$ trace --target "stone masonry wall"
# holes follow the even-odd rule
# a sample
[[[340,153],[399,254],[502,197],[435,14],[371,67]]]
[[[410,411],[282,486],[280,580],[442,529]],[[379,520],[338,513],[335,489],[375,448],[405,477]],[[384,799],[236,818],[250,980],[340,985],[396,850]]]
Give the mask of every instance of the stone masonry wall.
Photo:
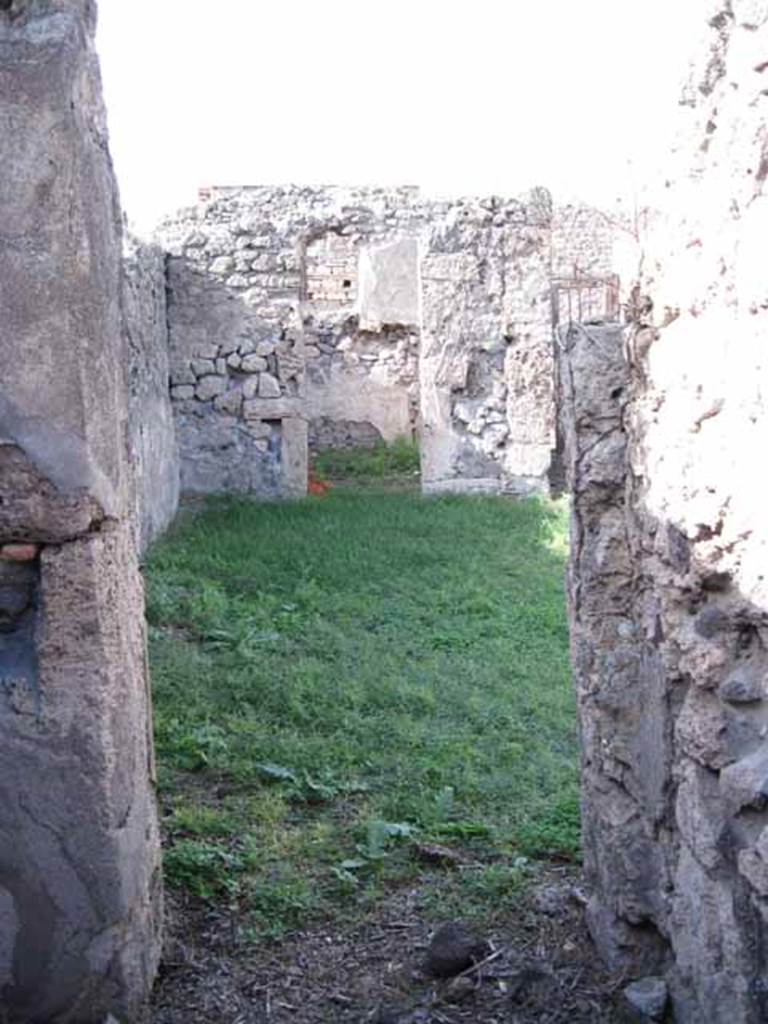
[[[336,211],[309,230],[310,241],[300,244],[304,271],[302,313],[306,346],[306,408],[312,448],[344,447],[415,436],[418,424],[418,232],[424,216],[413,189],[392,191],[356,189],[354,195],[337,194]]]
[[[556,277],[566,277],[570,275],[595,276],[606,276],[615,272],[614,246],[617,234],[621,227],[616,218],[604,211],[588,206],[571,203],[554,208],[552,222],[552,274]]]
[[[308,429],[314,447],[343,445],[420,434],[425,489],[546,490],[554,423],[549,285],[549,204],[542,214],[536,202],[460,200],[435,204],[421,199],[415,189],[273,188],[208,189],[203,203],[163,223],[156,236],[169,252],[169,307],[172,390],[182,461],[182,487],[194,490],[254,490],[264,494],[300,493],[299,460],[290,486],[285,486],[283,435],[289,422],[298,447]]]
[[[143,595],[137,565],[128,443],[127,360],[120,311],[120,216],[110,161],[93,38],[96,10],[90,0],[14,0],[0,9],[0,292],[0,770],[0,1016],[9,1024],[100,1024],[107,1018],[140,1022],[159,958],[161,898],[160,855],[152,776],[153,760],[143,622]]]
[[[418,428],[418,380],[419,334],[417,329],[405,327],[388,327],[375,331],[361,331],[357,317],[345,316],[336,320],[327,317],[322,325],[313,327],[311,341],[305,348],[307,381],[306,409],[309,425],[309,444],[311,450],[368,446],[382,440],[390,442],[399,437],[414,437]]]
[[[169,253],[167,268],[171,392],[181,461],[181,487],[188,491],[254,491],[266,496],[304,492],[306,423],[303,418],[304,376],[303,342],[296,300],[299,281],[296,247],[282,241],[273,224],[256,209],[245,211],[225,196],[163,230],[162,240]]]
[[[573,499],[570,593],[573,652],[582,726],[585,864],[595,891],[589,909],[593,933],[603,953],[617,970],[666,976],[678,1024],[753,1024],[768,1019],[768,533],[764,513],[765,483],[755,459],[766,446],[768,291],[764,255],[768,210],[768,129],[766,125],[768,3],[762,0],[711,3],[702,60],[684,95],[681,145],[665,169],[666,184],[648,205],[662,211],[643,240],[644,294],[621,350],[615,330],[574,328],[565,338],[561,373],[565,430]]]
[[[548,473],[555,444],[551,307],[550,302],[550,210],[515,200],[488,199],[435,206],[422,265],[422,330],[420,372],[423,484],[426,491],[453,490],[505,491],[522,494],[548,490]]]
[[[163,223],[156,236],[169,252],[169,308],[172,390],[182,462],[183,490],[251,490],[267,496],[298,494],[305,492],[308,419],[322,429],[323,422],[366,423],[388,439],[412,428],[407,384],[400,384],[403,368],[402,347],[392,344],[395,360],[382,358],[378,374],[361,356],[370,352],[356,313],[359,250],[369,240],[385,240],[408,228],[419,215],[412,212],[414,190],[277,188],[210,189],[206,202]]]
[[[551,271],[553,286],[553,319],[556,325],[602,319],[620,320],[622,298],[626,300],[627,270],[631,280],[635,276],[638,260],[637,225],[622,212],[604,210],[582,204],[570,203],[553,209],[551,244]],[[625,286],[625,295],[620,294],[622,279]]]
[[[134,466],[136,511],[134,518],[139,530],[138,543],[141,550],[168,526],[176,513],[179,497],[179,459],[169,389],[169,360],[165,284],[165,255],[158,247],[144,245],[127,236],[125,240],[122,267],[121,300],[128,358],[129,414],[131,454]]]

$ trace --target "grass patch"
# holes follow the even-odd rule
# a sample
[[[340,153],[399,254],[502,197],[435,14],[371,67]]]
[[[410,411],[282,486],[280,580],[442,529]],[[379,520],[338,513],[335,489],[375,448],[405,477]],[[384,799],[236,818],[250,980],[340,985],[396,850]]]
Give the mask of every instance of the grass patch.
[[[420,460],[417,442],[409,438],[401,437],[390,443],[380,441],[375,446],[321,451],[313,459],[313,469],[320,477],[330,479],[379,479],[390,476],[417,475],[420,469]]]
[[[415,856],[419,843],[434,842],[460,850],[470,866],[446,875],[445,894],[475,917],[494,909],[523,883],[522,858],[578,855],[577,748],[563,588],[564,507],[546,502],[451,496],[426,500],[414,494],[349,491],[295,503],[262,504],[240,499],[216,499],[151,549],[145,574],[168,881],[203,899],[228,900],[242,910],[244,935],[277,935],[312,918],[368,909],[386,888],[435,873]]]

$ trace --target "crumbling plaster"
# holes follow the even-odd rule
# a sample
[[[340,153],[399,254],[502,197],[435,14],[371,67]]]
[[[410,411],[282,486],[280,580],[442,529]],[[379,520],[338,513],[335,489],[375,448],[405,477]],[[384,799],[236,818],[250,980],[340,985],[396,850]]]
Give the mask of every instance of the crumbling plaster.
[[[554,434],[551,332],[552,205],[546,190],[535,190],[527,200],[425,200],[412,188],[384,189],[288,187],[208,188],[197,207],[181,211],[160,226],[156,238],[169,252],[169,306],[172,389],[182,460],[182,487],[203,490],[247,489],[267,494],[296,493],[281,480],[281,421],[287,416],[308,424],[312,444],[342,445],[368,439],[420,435],[424,490],[481,490],[523,493],[547,490]],[[594,231],[581,248],[603,247],[591,262],[606,261],[607,234]],[[276,363],[290,350],[291,369],[278,372]],[[595,211],[582,212],[582,219],[595,220]]]
[[[581,717],[585,866],[594,889],[589,908],[593,934],[609,963],[632,974],[665,974],[679,1024],[755,1024],[768,1018],[768,837],[766,747],[768,735],[768,532],[764,519],[766,485],[755,461],[766,444],[768,286],[764,270],[768,135],[765,120],[768,12],[765,0],[710,4],[702,57],[684,94],[678,146],[665,169],[665,181],[647,197],[652,214],[642,238],[642,293],[618,350],[615,329],[575,328],[563,334],[561,369],[563,418],[573,503],[570,597],[573,654]]]

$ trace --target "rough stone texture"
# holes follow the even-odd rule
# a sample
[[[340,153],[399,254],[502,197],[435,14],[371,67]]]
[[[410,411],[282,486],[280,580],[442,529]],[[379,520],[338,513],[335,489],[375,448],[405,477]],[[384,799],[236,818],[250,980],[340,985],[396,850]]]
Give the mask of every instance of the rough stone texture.
[[[297,494],[295,469],[307,455],[290,451],[289,443],[306,444],[306,430],[284,429],[286,417],[304,416],[304,340],[300,313],[299,226],[289,226],[292,204],[280,205],[281,192],[221,189],[206,204],[182,212],[161,226],[156,236],[169,253],[167,268],[169,340],[171,363],[171,389],[181,461],[181,486],[184,491],[253,491],[267,498]],[[272,204],[264,202],[264,195],[271,196]]]
[[[389,442],[399,437],[412,437],[418,427],[418,373],[419,341],[418,330],[405,327],[386,326],[375,332],[359,330],[355,317],[344,316],[335,318],[326,317],[320,330],[313,331],[312,342],[305,350],[307,379],[306,412],[316,447],[346,447],[350,436],[349,423],[362,423],[379,438]],[[335,424],[336,430],[329,429],[330,424]]]
[[[181,448],[184,489],[243,489],[282,494],[280,401],[288,397],[297,403],[289,414],[306,418],[314,444],[347,445],[357,423],[389,442],[399,436],[421,435],[425,490],[547,491],[551,454],[555,447],[551,333],[552,203],[547,190],[535,189],[526,201],[493,199],[429,202],[414,189],[308,188],[210,188],[198,207],[182,211],[159,227],[157,238],[170,252],[169,268],[172,392]],[[588,210],[579,222],[600,225],[581,246],[593,269],[610,261],[608,235],[597,212]],[[275,445],[267,450],[246,428],[257,417],[248,402],[258,396],[276,402],[264,418],[277,424]]]
[[[643,287],[654,303],[640,303],[620,356],[618,332],[590,327],[567,332],[560,375],[573,505],[570,593],[573,653],[582,727],[585,863],[596,891],[590,907],[592,930],[607,960],[638,975],[664,974],[679,1024],[753,1024],[768,1019],[768,762],[766,758],[768,654],[768,528],[764,514],[764,481],[754,458],[766,445],[768,291],[764,255],[767,219],[768,133],[766,118],[766,0],[736,0],[711,7],[705,57],[686,92],[681,148],[666,168],[668,185],[652,203],[662,212],[644,239]]]
[[[555,443],[555,419],[550,291],[550,210],[513,200],[492,199],[448,205],[432,225],[422,266],[422,330],[420,372],[422,471],[425,490],[504,491],[523,494],[548,490],[548,472]]]
[[[590,206],[575,204],[569,204],[552,209],[552,260],[551,269],[553,277],[584,276],[608,276],[616,272],[617,255],[616,251],[622,233],[633,234],[632,227],[623,217]]]
[[[139,529],[139,545],[141,550],[170,524],[178,508],[179,492],[179,459],[169,389],[169,363],[165,289],[165,256],[158,247],[144,245],[126,236],[123,255],[121,300],[129,363],[129,431],[136,486],[136,511],[134,517]]]
[[[436,931],[430,940],[425,959],[425,971],[436,977],[444,978],[456,976],[489,954],[489,944],[462,921],[444,923]]]
[[[647,1019],[657,1021],[663,1018],[668,1000],[668,988],[664,978],[651,976],[632,983],[624,989],[624,996],[628,1003],[642,1014]]]
[[[137,568],[128,459],[126,361],[120,316],[119,213],[107,148],[98,72],[92,44],[96,7],[85,0],[19,0],[0,12],[0,122],[7,127],[0,140],[0,329],[0,545],[33,544],[36,557],[15,563],[0,557],[0,1001],[5,1021],[97,1024],[111,1011],[118,1019],[138,1021],[155,971],[159,949],[159,848],[153,791],[141,586]]]

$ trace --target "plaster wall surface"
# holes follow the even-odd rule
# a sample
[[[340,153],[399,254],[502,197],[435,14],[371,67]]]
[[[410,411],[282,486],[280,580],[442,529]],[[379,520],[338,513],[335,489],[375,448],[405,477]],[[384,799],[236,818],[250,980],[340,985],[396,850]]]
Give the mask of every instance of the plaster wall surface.
[[[575,328],[565,336],[562,362],[563,412],[574,506],[570,579],[573,654],[582,720],[585,863],[595,890],[589,913],[593,932],[608,962],[635,974],[663,973],[669,982],[676,1020],[684,1024],[755,1024],[768,1018],[768,616],[766,484],[754,461],[768,443],[766,338],[768,306],[764,253],[767,220],[768,136],[765,38],[768,31],[768,4],[761,0],[709,4],[702,56],[682,98],[681,143],[665,170],[666,183],[648,204],[659,211],[642,240],[644,304],[623,338],[593,327]]]
[[[120,313],[120,215],[108,152],[98,70],[93,47],[96,7],[86,0],[29,0],[0,10],[0,123],[14,127],[0,136],[0,477],[0,1004],[5,1021],[100,1024],[109,1012],[122,1020],[140,1021],[159,955],[160,857],[154,798],[141,586],[136,560],[132,481],[128,456],[127,362]]]
[[[174,420],[169,390],[169,356],[166,299],[165,255],[158,247],[145,245],[127,236],[124,241],[121,283],[121,303],[128,358],[129,428],[132,467],[135,483],[135,521],[137,525],[139,548],[143,549],[170,524],[178,508],[180,481],[180,470]]]

